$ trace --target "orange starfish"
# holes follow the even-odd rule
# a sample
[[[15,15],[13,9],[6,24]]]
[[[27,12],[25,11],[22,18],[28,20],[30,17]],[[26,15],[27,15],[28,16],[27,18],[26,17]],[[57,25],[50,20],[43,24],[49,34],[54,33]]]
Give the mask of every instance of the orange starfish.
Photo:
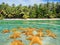
[[[13,39],[20,38],[20,34],[22,33],[15,31],[17,32],[15,32],[9,37]]]
[[[7,30],[3,30],[3,33],[9,33],[11,31]]]
[[[18,40],[14,40],[13,43],[12,41],[10,45],[25,45],[21,42],[23,41]]]
[[[51,32],[50,30],[46,30],[48,36],[53,37],[51,38],[56,38],[56,35]]]
[[[44,36],[43,29],[42,28],[37,31],[38,32],[37,36],[43,37]]]
[[[31,40],[30,45],[36,44],[36,43],[40,45],[42,45],[42,39],[37,36],[33,36],[29,38],[26,40]]]

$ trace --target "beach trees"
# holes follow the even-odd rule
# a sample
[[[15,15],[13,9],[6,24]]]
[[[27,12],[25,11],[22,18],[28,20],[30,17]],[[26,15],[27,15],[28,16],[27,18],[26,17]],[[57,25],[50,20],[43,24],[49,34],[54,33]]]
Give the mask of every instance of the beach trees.
[[[58,3],[55,5],[57,6],[56,8],[56,12],[57,14],[56,15],[59,19],[60,17],[60,4]]]
[[[24,12],[23,18],[27,19],[29,16],[29,12],[25,13]]]
[[[21,4],[17,6],[14,4],[12,4],[12,6],[7,5],[9,4],[5,4],[4,1],[1,5],[0,3],[0,15],[2,15],[2,17],[7,18],[60,18],[60,8],[59,10],[60,6],[60,3],[58,1],[57,3],[51,2],[53,3],[48,2],[43,4],[44,3],[38,4],[40,5],[34,4],[32,7],[31,5],[27,6],[22,6]]]

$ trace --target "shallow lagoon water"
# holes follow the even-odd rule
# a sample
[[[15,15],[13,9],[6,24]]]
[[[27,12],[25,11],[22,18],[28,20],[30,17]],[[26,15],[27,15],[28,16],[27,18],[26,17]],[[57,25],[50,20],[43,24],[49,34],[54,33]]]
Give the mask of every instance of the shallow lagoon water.
[[[11,41],[13,41],[13,39],[10,39],[8,40],[10,34],[13,34],[11,32],[9,33],[4,34],[1,32],[5,29],[12,30],[10,29],[21,27],[25,28],[30,27],[37,28],[35,29],[44,28],[44,30],[48,30],[48,29],[52,31],[52,32],[58,36],[56,37],[58,38],[54,39],[50,37],[43,37],[43,42],[42,40],[43,44],[44,45],[60,45],[60,20],[0,20],[0,45],[10,45]],[[26,40],[26,36],[22,34],[20,39],[19,37],[18,39],[22,40],[25,45],[29,45],[30,41]],[[36,45],[38,44],[33,44]]]

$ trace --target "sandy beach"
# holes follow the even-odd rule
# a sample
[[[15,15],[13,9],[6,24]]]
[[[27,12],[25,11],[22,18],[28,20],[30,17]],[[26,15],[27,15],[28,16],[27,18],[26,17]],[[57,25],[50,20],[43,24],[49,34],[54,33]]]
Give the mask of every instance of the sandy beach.
[[[55,18],[49,19],[45,18],[35,19],[36,18],[32,19],[34,18],[28,19],[19,19],[15,18],[17,19],[2,19],[5,20],[60,20],[60,18]]]

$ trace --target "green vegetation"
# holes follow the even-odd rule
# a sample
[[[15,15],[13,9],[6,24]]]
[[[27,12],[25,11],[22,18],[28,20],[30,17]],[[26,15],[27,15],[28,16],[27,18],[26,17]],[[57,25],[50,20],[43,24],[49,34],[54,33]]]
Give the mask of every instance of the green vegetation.
[[[0,3],[0,19],[7,18],[60,18],[60,3],[59,2],[55,3],[54,2],[50,3],[48,2],[44,4],[38,4],[40,5],[34,4],[32,7],[31,5],[27,6],[22,6],[21,4],[17,6],[14,5],[16,4],[12,4],[12,6],[10,6],[7,4],[5,4],[4,1],[1,5]]]

